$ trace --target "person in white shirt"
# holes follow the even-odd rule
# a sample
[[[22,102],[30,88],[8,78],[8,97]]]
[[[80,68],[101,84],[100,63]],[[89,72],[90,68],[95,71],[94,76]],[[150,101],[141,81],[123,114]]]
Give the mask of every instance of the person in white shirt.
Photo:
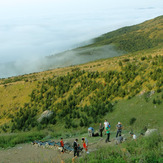
[[[109,125],[109,121],[108,123],[107,119],[105,119],[104,125],[105,131],[104,129],[106,135],[106,127],[110,126]]]
[[[133,136],[133,138],[135,141],[137,137],[134,133]]]
[[[130,132],[130,134],[135,141],[137,138],[137,136],[132,132]]]
[[[106,118],[104,123],[105,129],[109,124],[109,123]]]

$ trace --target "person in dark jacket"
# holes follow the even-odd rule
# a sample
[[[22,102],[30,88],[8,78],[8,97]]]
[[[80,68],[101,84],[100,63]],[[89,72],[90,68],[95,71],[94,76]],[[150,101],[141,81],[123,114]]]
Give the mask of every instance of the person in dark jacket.
[[[77,154],[77,157],[79,157],[79,152],[78,147],[79,149],[78,139],[75,139],[74,144],[73,142],[74,154],[74,158]]]
[[[122,129],[122,125],[119,121],[116,127],[117,129],[116,137],[118,137],[118,135],[121,135]]]
[[[100,135],[102,138],[103,129],[104,131],[104,127],[100,122],[99,129]]]

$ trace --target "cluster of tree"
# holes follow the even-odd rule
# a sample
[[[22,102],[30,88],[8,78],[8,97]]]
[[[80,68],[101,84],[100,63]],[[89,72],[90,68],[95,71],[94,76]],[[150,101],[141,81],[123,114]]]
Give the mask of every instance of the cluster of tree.
[[[2,84],[6,84],[15,82],[25,80],[27,80],[27,78],[22,75],[22,76],[15,77],[11,77],[6,79],[2,79],[2,83],[1,81]]]
[[[16,114],[12,119],[13,124],[12,122],[12,124],[11,131],[18,130],[24,130],[22,131],[30,130],[31,128],[36,126],[37,124],[36,117],[38,109],[34,107],[32,107],[28,104],[30,103],[26,103],[25,102],[24,107],[20,107],[18,112]]]
[[[161,97],[154,98],[153,100],[153,104],[158,104],[158,105],[162,104],[163,97],[163,93]]]
[[[24,130],[38,125],[36,120],[37,111],[41,109],[42,112],[46,110],[52,110],[55,114],[49,119],[44,119],[39,125],[41,125],[54,124],[60,121],[61,118],[64,123],[66,128],[75,128],[79,126],[87,126],[91,123],[95,123],[99,121],[107,112],[111,112],[113,108],[111,101],[117,97],[122,98],[126,97],[131,98],[140,92],[142,87],[143,83],[148,81],[148,74],[142,73],[142,68],[143,70],[145,65],[148,70],[148,63],[141,63],[145,61],[141,59],[140,63],[132,63],[132,65],[128,60],[125,64],[121,65],[121,71],[113,70],[106,72],[102,72],[94,71],[96,72],[86,71],[74,70],[66,75],[55,78],[54,77],[50,78],[38,83],[37,89],[34,89],[30,95],[31,99],[30,103],[25,105],[24,108],[20,108],[20,111],[17,113],[16,118],[13,119],[13,125],[12,130],[18,129],[20,130]],[[155,81],[160,91],[162,87],[162,69],[158,67],[163,63],[160,57],[156,57],[152,60],[160,65],[156,68],[149,71],[151,80]],[[152,87],[151,85],[148,87]]]
[[[163,74],[163,72],[161,68],[156,68],[158,69],[154,69],[154,70],[150,72],[150,76],[152,80],[153,79],[155,81],[162,78]]]
[[[38,122],[37,118],[36,117],[38,110],[36,107],[33,107],[28,104],[26,105],[22,108],[22,107],[19,108],[19,112],[17,112],[15,116],[12,117],[12,125],[11,130],[12,132],[16,130],[19,130],[28,131],[32,128],[36,126],[41,129],[42,128],[46,127],[49,124],[55,124],[56,122],[56,117],[55,113],[49,117],[45,117],[40,121],[42,122]]]
[[[153,67],[154,67],[150,72],[148,76],[149,78],[155,81],[156,81],[157,91],[158,93],[161,92],[161,88],[163,85],[163,72],[162,68],[163,64],[163,56],[155,56],[154,58],[153,56],[152,63]]]
[[[10,128],[9,127],[6,123],[4,125],[0,126],[0,129],[4,132],[8,132],[6,131]],[[0,133],[1,133],[1,132],[0,131]]]

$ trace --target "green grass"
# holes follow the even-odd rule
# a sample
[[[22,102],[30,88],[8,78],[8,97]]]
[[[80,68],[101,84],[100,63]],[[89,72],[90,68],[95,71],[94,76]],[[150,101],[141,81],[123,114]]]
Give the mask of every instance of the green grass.
[[[31,142],[32,141],[37,140],[41,140],[44,136],[45,138],[46,133],[44,132],[23,132],[23,133],[7,134],[0,135],[0,148],[4,148],[13,147],[18,144]]]
[[[113,129],[113,130],[117,129],[115,127],[118,121],[122,122],[122,123],[124,130],[130,130],[132,129],[138,132],[142,132],[141,131],[144,127],[151,128],[156,128],[161,130],[162,132],[163,130],[163,123],[162,119],[163,111],[163,102],[160,104],[153,104],[153,99],[160,99],[162,102],[162,95],[163,93],[159,93],[155,92],[155,94],[151,96],[146,99],[146,94],[136,96],[133,98],[129,100],[121,100],[115,105],[114,110],[114,111],[108,114],[104,117],[110,122]],[[130,124],[130,120],[133,118],[137,119],[136,120],[131,126]]]
[[[123,143],[119,145],[110,146],[101,148],[98,150],[89,154],[90,155],[86,155],[82,158],[78,158],[76,161],[76,162],[83,163],[106,163],[110,162],[123,163],[129,162],[134,163],[138,162],[151,163],[157,162],[160,163],[163,161],[161,151],[161,146],[162,140],[161,136],[157,133],[155,133],[148,137],[142,137],[136,140],[136,141],[129,139]],[[68,162],[72,162],[69,160],[65,161]]]

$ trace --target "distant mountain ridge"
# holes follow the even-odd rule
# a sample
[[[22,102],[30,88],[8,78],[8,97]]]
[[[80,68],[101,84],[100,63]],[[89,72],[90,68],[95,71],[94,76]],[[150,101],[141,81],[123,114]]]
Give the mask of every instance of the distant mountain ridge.
[[[131,26],[125,27],[119,29],[105,34],[101,36],[94,39],[94,43],[88,46],[98,46],[112,44],[116,45],[116,47],[120,50],[122,50],[128,52],[133,52],[147,49],[152,48],[159,45],[163,45],[163,16],[160,16],[151,20],[146,21],[140,24]]]
[[[140,24],[121,28],[119,29],[105,34],[92,40],[93,42],[94,43],[88,45],[77,48],[67,51],[60,53],[47,57],[46,58],[46,59],[49,64],[48,63],[48,68],[53,69],[51,68],[63,67],[73,65],[81,64],[96,60],[98,59],[114,57],[122,55],[126,53],[139,51],[141,50],[145,50],[158,46],[163,46],[163,16],[159,16],[159,17],[144,22]],[[62,58],[66,58],[64,60],[60,59]]]

